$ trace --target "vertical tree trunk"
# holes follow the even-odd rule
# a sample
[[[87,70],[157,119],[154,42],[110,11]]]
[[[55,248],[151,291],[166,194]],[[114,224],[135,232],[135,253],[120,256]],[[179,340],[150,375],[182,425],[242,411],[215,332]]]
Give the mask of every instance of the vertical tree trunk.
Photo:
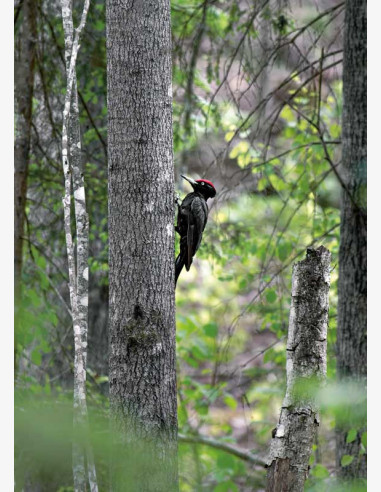
[[[22,257],[24,224],[29,157],[32,114],[32,104],[34,81],[35,51],[36,39],[36,7],[35,0],[24,0],[21,8],[22,21],[15,49],[15,117],[16,121],[15,130],[14,157],[14,235],[15,299],[19,299],[20,291],[20,282],[22,267]]]
[[[292,293],[287,348],[287,388],[278,425],[274,431],[268,462],[268,473],[267,492],[302,492],[308,473],[310,455],[319,423],[318,410],[315,400],[315,392],[326,377],[326,354],[330,276],[330,252],[322,246],[316,250],[308,249],[306,259],[294,265],[292,284]]]
[[[61,0],[62,14],[65,42],[65,54],[67,81],[63,118],[62,143],[62,155],[65,184],[65,195],[63,200],[64,212],[64,223],[68,260],[69,285],[74,338],[74,412],[73,472],[74,488],[75,492],[81,492],[87,490],[86,467],[91,492],[97,492],[98,490],[94,461],[88,435],[86,392],[87,341],[88,299],[88,239],[89,233],[88,218],[86,207],[84,182],[81,158],[81,145],[76,76],[76,61],[79,48],[79,41],[81,33],[85,26],[90,0],[84,0],[83,10],[78,28],[74,30],[71,0]],[[71,197],[73,187],[77,242],[76,261],[71,229]]]
[[[172,146],[172,102],[170,4],[168,0],[153,2],[109,1],[107,7],[108,142],[109,156],[109,273],[110,296],[109,339],[110,398],[113,427],[119,438],[122,451],[132,446],[134,458],[139,449],[151,444],[151,459],[135,466],[136,483],[132,484],[132,476],[125,477],[128,481],[124,483],[114,483],[113,490],[177,490],[177,412],[175,358],[174,236],[174,180]],[[120,465],[125,470],[131,460],[126,460]]]
[[[367,318],[366,308],[367,270],[366,167],[366,126],[367,122],[366,101],[366,2],[362,0],[347,0],[344,27],[343,89],[342,158],[342,177],[346,188],[342,190],[341,205],[341,219],[339,261],[337,349],[337,371],[339,380],[353,379],[360,382],[365,380],[367,368],[366,352],[367,348],[366,326]],[[337,465],[339,473],[346,478],[366,476],[366,455],[359,455],[362,429],[358,429],[357,438],[350,443],[346,443],[347,431],[353,426],[350,418],[346,427],[337,427]],[[350,455],[355,458],[349,466],[341,467],[342,455]]]

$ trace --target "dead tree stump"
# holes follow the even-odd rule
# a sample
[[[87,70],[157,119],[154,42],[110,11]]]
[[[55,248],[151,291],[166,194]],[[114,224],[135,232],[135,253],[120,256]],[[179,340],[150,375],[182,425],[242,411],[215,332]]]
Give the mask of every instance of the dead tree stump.
[[[274,431],[267,463],[268,471],[267,492],[303,492],[304,483],[308,475],[310,454],[319,423],[318,410],[315,398],[316,390],[324,383],[326,376],[326,359],[331,253],[321,245],[318,249],[307,249],[306,259],[293,265],[292,292],[287,348],[287,386],[278,425]]]

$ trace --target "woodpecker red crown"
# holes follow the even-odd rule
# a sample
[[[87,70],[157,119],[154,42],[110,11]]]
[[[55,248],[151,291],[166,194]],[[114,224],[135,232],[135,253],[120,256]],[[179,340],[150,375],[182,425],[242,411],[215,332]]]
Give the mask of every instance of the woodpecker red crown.
[[[213,187],[214,190],[215,188],[215,187],[211,181],[204,179],[199,179],[195,181],[198,183],[199,183],[203,182],[208,184]]]

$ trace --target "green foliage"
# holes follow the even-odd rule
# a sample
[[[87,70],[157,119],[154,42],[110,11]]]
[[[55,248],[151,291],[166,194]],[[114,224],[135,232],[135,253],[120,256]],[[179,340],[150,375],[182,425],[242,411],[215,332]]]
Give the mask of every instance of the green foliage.
[[[82,445],[91,444],[94,456],[99,490],[107,490],[109,486],[109,467],[113,465],[116,475],[123,485],[123,490],[130,492],[136,490],[142,474],[149,472],[159,485],[164,471],[155,458],[155,443],[143,443],[139,446],[121,446],[118,434],[111,431],[107,413],[100,411],[100,406],[89,405],[89,431],[73,430],[72,392],[63,393],[60,398],[43,396],[31,398],[28,393],[18,391],[15,395],[15,491],[19,492],[25,489],[25,484],[42,484],[43,490],[51,490],[65,492],[72,490],[72,461],[71,450],[74,441]]]

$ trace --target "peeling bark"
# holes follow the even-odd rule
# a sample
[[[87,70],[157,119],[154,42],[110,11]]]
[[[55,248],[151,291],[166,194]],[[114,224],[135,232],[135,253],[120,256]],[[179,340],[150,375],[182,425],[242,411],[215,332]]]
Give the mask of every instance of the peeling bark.
[[[152,452],[135,474],[136,482],[129,490],[177,490],[177,407],[175,357],[174,238],[174,177],[172,143],[172,101],[170,5],[168,0],[153,2],[107,1],[108,146],[109,166],[109,374],[111,413],[114,431],[122,452],[127,449],[144,450],[147,446]],[[117,480],[114,473],[113,490],[126,490],[126,484]]]
[[[62,15],[65,39],[65,54],[67,78],[67,84],[63,117],[62,146],[62,154],[65,183],[65,195],[63,199],[64,213],[64,223],[68,258],[69,286],[74,335],[74,428],[77,439],[73,444],[73,474],[75,491],[84,491],[87,487],[85,456],[86,456],[88,478],[91,492],[98,491],[93,455],[88,439],[87,430],[86,379],[87,351],[88,290],[88,239],[89,233],[88,216],[86,211],[85,192],[81,156],[81,146],[78,103],[76,75],[76,60],[79,48],[79,40],[81,32],[84,28],[89,7],[89,0],[85,0],[81,19],[79,27],[74,30],[72,15],[72,0],[62,0]],[[77,254],[76,259],[71,229],[71,198],[73,190],[77,243]],[[84,440],[80,439],[83,434]]]
[[[304,490],[304,483],[308,475],[310,454],[319,423],[318,410],[314,395],[319,386],[324,383],[326,375],[326,353],[328,318],[328,299],[330,283],[330,252],[322,246],[317,249],[307,249],[306,259],[294,265],[292,283],[292,293],[287,348],[287,384],[286,393],[282,406],[279,422],[273,433],[269,457],[267,462],[268,474],[267,492],[300,492]]]
[[[337,373],[339,381],[354,380],[366,387],[367,361],[367,214],[366,210],[367,162],[367,86],[366,57],[367,31],[366,2],[362,0],[347,0],[344,27],[343,88],[342,159],[342,176],[345,186],[342,191],[339,262],[337,343]],[[337,427],[336,450],[336,464],[339,475],[345,478],[365,478],[367,472],[366,455],[361,450],[361,434],[366,429],[358,429],[359,424],[355,415],[351,415],[351,408],[348,408],[348,421]],[[349,443],[346,442],[347,433],[352,427],[358,431],[356,439]],[[341,459],[345,454],[355,457],[350,465],[341,467]]]

